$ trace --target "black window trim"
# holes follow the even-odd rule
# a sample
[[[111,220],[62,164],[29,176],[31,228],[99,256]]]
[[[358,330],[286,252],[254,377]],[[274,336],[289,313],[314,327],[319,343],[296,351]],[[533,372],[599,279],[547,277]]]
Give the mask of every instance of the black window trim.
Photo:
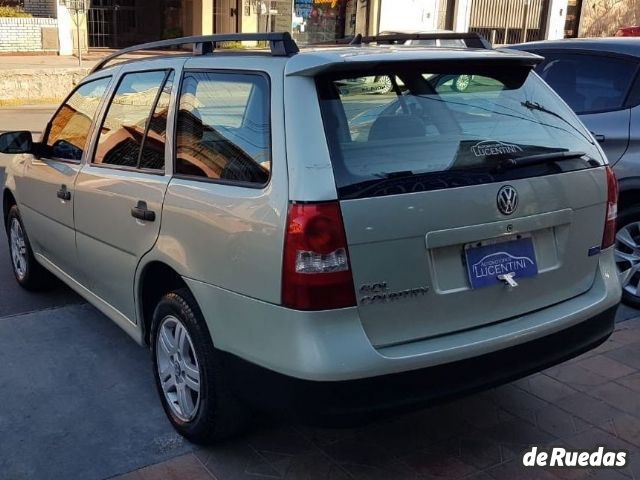
[[[526,49],[530,52],[545,57],[545,60],[540,65],[546,64],[546,53],[557,54],[579,55],[590,56],[594,56],[608,58],[617,58],[635,64],[635,70],[631,77],[631,81],[620,107],[611,109],[588,110],[579,112],[575,111],[577,116],[617,112],[627,110],[640,104],[640,96],[637,104],[633,105],[629,104],[629,100],[635,85],[639,78],[640,70],[640,58],[635,56],[616,52],[603,51],[597,50],[568,48],[564,49],[558,48],[546,48],[542,49]]]
[[[91,147],[91,138],[96,119],[100,112],[102,103],[105,101],[106,95],[112,82],[114,77],[113,73],[87,79],[73,88],[69,94],[64,99],[50,119],[46,126],[39,143],[44,147],[48,140],[53,121],[70,99],[78,90],[84,86],[97,81],[106,79],[110,80],[99,103],[93,118],[87,137],[85,146],[81,160],[68,159],[57,157],[41,155],[45,152],[40,152],[35,158],[42,159],[49,159],[55,161],[76,165],[81,165]]]
[[[106,169],[132,172],[136,172],[160,176],[166,176],[166,161],[164,168],[160,169],[139,168],[142,151],[150,125],[150,121],[146,126],[143,138],[138,155],[137,166],[129,166],[99,163],[95,163],[95,158],[100,140],[100,134],[109,112],[110,107],[119,87],[126,76],[130,74],[135,74],[157,72],[165,72],[165,76],[161,82],[158,92],[151,107],[149,119],[152,117],[162,92],[171,73],[175,73],[175,68],[154,68],[154,69],[122,71],[118,78],[118,82],[108,100],[104,114],[101,118],[94,146],[91,153],[91,158],[87,163],[88,166]]]
[[[176,109],[176,113],[173,128],[173,144],[173,170],[172,174],[173,178],[184,180],[189,180],[212,184],[216,184],[246,188],[257,190],[264,190],[270,185],[273,175],[273,155],[272,108],[271,96],[272,92],[271,78],[267,72],[262,70],[246,70],[234,68],[227,69],[223,68],[217,68],[213,69],[205,68],[185,68],[182,73],[179,86]],[[262,77],[266,80],[268,91],[266,97],[269,122],[268,135],[269,146],[268,150],[269,156],[269,176],[264,184],[234,180],[220,179],[215,179],[186,174],[180,174],[176,172],[177,162],[177,133],[178,119],[180,111],[180,104],[182,96],[185,76],[189,73],[207,73],[235,75],[256,76]]]

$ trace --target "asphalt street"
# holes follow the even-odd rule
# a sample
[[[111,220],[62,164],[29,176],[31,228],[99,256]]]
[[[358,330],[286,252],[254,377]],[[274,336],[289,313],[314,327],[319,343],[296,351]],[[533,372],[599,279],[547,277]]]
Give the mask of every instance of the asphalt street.
[[[176,457],[195,449],[176,435],[165,418],[154,388],[148,351],[138,346],[114,324],[61,284],[47,293],[29,293],[19,288],[13,279],[5,234],[0,233],[0,418],[0,479],[103,479]],[[35,132],[41,131],[53,108],[0,109],[0,132],[12,129],[25,129]],[[210,452],[224,452],[218,469],[231,473],[218,478],[246,478],[230,474],[246,467],[236,463],[246,448],[244,444]],[[280,433],[258,432],[258,436],[277,444]],[[636,316],[638,312],[623,308],[619,315],[619,321]],[[3,179],[7,158],[0,158],[0,179]],[[405,436],[400,433],[391,439],[394,444]],[[265,451],[274,451],[272,444]]]

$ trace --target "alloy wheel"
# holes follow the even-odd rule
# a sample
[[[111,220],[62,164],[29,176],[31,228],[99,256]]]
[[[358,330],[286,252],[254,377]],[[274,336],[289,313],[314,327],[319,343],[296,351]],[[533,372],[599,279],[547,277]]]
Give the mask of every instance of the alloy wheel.
[[[636,296],[640,296],[640,222],[633,222],[619,229],[616,235],[615,252],[615,260],[618,270],[619,279],[623,289],[630,294]]]
[[[468,75],[460,75],[455,81],[455,89],[460,92],[462,92],[466,90],[469,86],[471,82],[471,77]]]
[[[156,365],[160,381],[165,398],[174,415],[185,423],[194,419],[198,412],[201,398],[201,379],[199,364],[191,337],[182,322],[174,316],[167,316],[161,321],[156,341]]]
[[[15,273],[19,280],[23,280],[26,276],[27,272],[27,264],[28,258],[27,247],[23,229],[18,219],[13,217],[10,227],[10,247],[13,267]]]

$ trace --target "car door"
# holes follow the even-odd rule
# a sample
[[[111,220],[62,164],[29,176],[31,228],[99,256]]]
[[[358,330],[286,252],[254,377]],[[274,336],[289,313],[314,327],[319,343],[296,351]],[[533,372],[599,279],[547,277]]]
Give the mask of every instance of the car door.
[[[616,174],[619,179],[638,177],[640,170],[640,72],[636,78],[633,86],[626,103],[631,112],[630,117],[630,134],[629,145],[623,160],[616,164]]]
[[[79,274],[78,263],[76,256],[73,207],[75,202],[74,185],[87,145],[89,136],[98,110],[111,80],[110,75],[83,83],[75,89],[54,115],[45,129],[38,154],[26,156],[24,174],[16,179],[21,201],[20,209],[34,252],[41,256],[72,277],[77,278]]]
[[[175,61],[154,62],[155,70],[138,71],[133,64],[124,68],[104,113],[99,132],[95,133],[93,152],[77,177],[75,217],[77,247],[88,285],[92,292],[131,321],[135,323],[134,292],[134,276],[140,258],[152,248],[158,236],[162,212],[162,204],[170,176],[165,168],[165,158],[169,158],[170,143],[167,139],[170,130],[172,97],[175,93],[174,80],[178,74]]]
[[[635,58],[607,53],[590,51],[552,51],[542,50],[535,52],[545,56],[545,61],[535,69],[540,75],[572,108],[597,139],[612,164],[616,163],[625,153],[629,147],[631,109],[625,104],[638,69],[638,62]]]

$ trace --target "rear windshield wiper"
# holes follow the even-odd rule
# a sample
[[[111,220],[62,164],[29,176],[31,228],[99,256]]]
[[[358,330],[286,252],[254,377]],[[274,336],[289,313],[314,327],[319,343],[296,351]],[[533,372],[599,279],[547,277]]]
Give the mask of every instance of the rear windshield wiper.
[[[533,102],[529,100],[527,100],[521,103],[522,106],[528,109],[542,112],[550,115],[555,117],[559,119],[569,126],[575,131],[579,133],[582,137],[590,143],[593,144],[593,141],[587,136],[583,133],[570,122],[561,115],[554,111],[544,106],[537,102]]]
[[[565,151],[561,152],[555,152],[531,155],[506,159],[500,163],[500,168],[514,168],[535,165],[542,164],[571,159],[581,158],[586,156],[586,152],[574,151]]]

